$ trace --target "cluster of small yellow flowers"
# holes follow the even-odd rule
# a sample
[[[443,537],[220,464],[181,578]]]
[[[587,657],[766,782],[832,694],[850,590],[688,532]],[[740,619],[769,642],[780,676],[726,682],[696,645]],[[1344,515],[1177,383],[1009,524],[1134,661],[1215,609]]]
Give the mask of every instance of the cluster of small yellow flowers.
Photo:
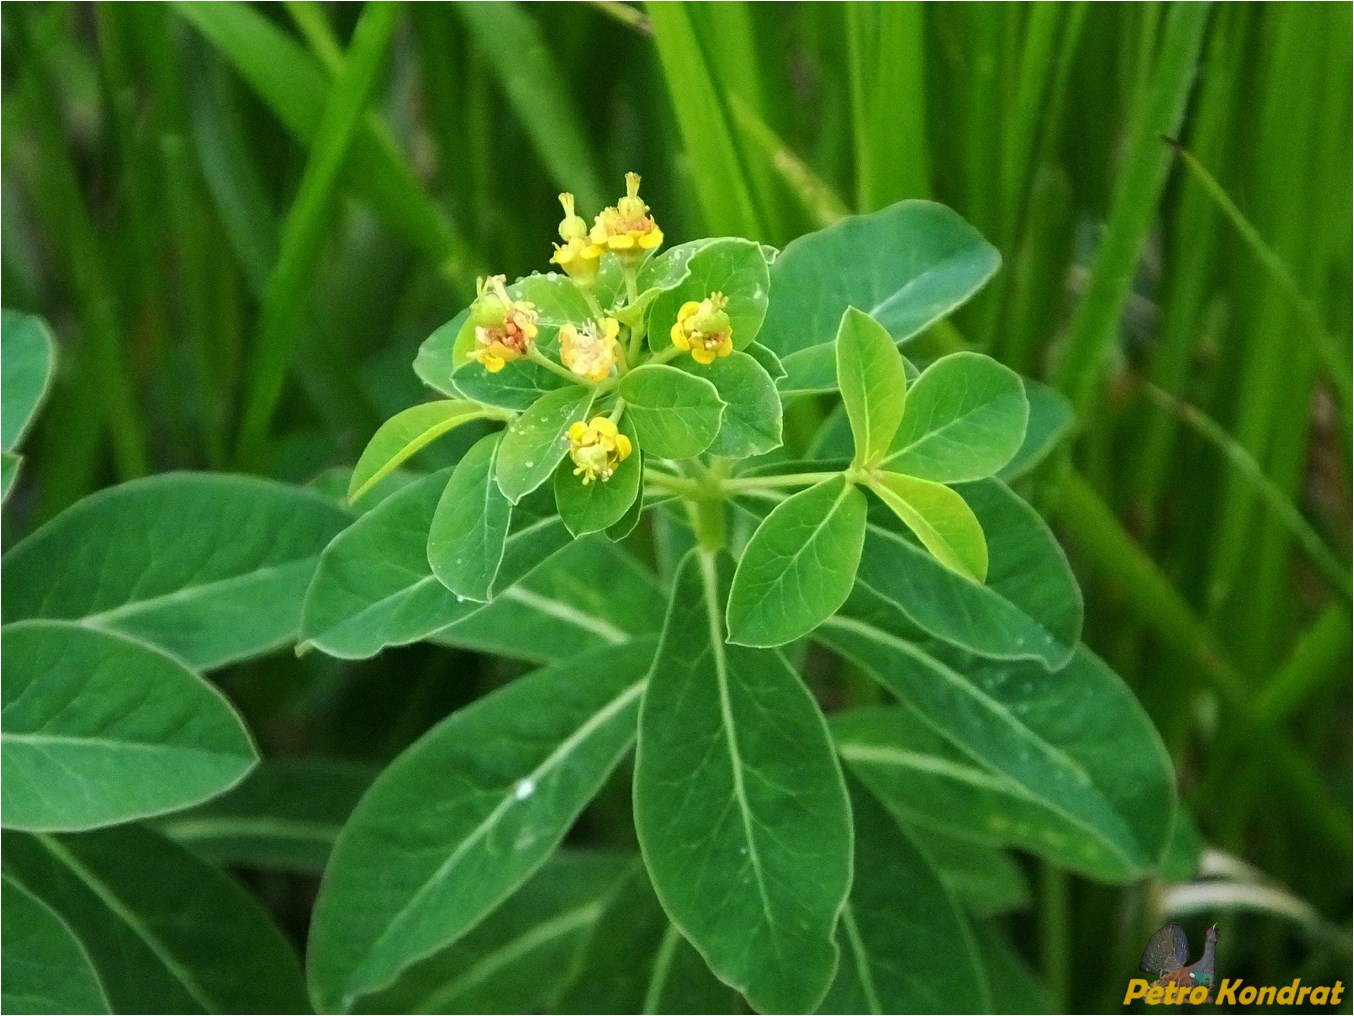
[[[506,290],[504,275],[478,279],[477,284],[477,299],[472,307],[471,320],[475,328],[476,347],[468,357],[482,364],[491,374],[502,370],[506,363],[525,358],[537,333],[537,311],[532,303],[513,300]]]
[[[593,244],[616,253],[624,259],[637,260],[663,243],[663,233],[649,213],[649,207],[638,195],[641,179],[637,173],[626,173],[627,194],[618,201],[617,205],[606,208],[596,218],[590,236]]]
[[[679,350],[688,351],[699,364],[708,365],[718,357],[726,357],[733,351],[732,326],[727,311],[727,299],[721,292],[714,292],[700,302],[688,301],[679,309],[677,320],[670,332],[671,341]]]
[[[561,360],[571,371],[589,381],[598,382],[606,378],[618,361],[619,344],[617,340],[620,325],[616,319],[608,317],[599,322],[590,321],[580,328],[570,324],[563,325],[559,332]]]
[[[586,221],[575,213],[575,196],[568,192],[558,195],[565,214],[559,226],[559,234],[564,244],[556,244],[551,262],[560,266],[569,276],[582,285],[592,285],[595,281],[603,248],[589,240],[589,231]]]
[[[571,444],[569,454],[575,465],[574,475],[581,476],[583,485],[596,481],[607,482],[614,474],[617,468],[633,451],[629,438],[620,433],[615,423],[607,417],[597,416],[590,423],[574,422],[567,433]]]

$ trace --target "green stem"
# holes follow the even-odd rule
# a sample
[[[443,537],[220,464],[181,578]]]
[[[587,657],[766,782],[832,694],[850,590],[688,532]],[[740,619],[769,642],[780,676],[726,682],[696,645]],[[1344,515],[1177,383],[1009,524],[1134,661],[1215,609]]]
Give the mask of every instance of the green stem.
[[[724,547],[727,538],[723,500],[704,498],[700,500],[688,501],[687,506],[693,529],[701,547],[708,551],[717,551]]]
[[[1053,1011],[1065,1011],[1068,994],[1070,966],[1069,957],[1069,923],[1068,878],[1066,873],[1046,861],[1041,866],[1042,888],[1040,913],[1042,958],[1047,986],[1053,997]]]
[[[530,344],[527,355],[529,359],[559,376],[583,387],[589,387],[588,382],[561,365],[554,362],[542,353],[535,344]]]
[[[706,487],[696,480],[668,473],[648,466],[645,471],[645,481],[658,489],[693,499],[704,499],[707,494]]]
[[[614,406],[609,416],[610,420],[614,423],[618,423],[624,411],[626,403],[624,399],[618,397]]]
[[[809,486],[828,480],[840,475],[840,471],[821,471],[819,472],[805,472],[763,477],[736,477],[723,480],[722,487],[734,491],[742,491],[754,489],[769,489],[782,487]]]

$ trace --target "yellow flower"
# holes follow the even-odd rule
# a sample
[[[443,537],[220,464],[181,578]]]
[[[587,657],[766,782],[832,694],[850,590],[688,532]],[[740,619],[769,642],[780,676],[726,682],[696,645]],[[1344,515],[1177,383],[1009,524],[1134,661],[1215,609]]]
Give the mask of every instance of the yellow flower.
[[[589,381],[597,382],[606,378],[617,361],[619,322],[612,318],[604,318],[600,323],[590,321],[581,328],[566,323],[560,328],[561,360],[570,370]]]
[[[476,348],[469,354],[469,359],[479,362],[492,374],[502,370],[506,363],[525,358],[537,333],[537,311],[532,303],[513,300],[506,290],[504,276],[499,275],[477,280],[477,299],[471,310],[471,320],[475,327]]]
[[[700,364],[708,365],[718,357],[726,357],[733,351],[732,326],[726,310],[728,300],[721,292],[714,292],[700,302],[688,301],[679,309],[677,320],[670,332],[671,341],[678,349],[691,352],[692,357]]]
[[[581,476],[583,485],[596,481],[607,482],[614,474],[620,463],[630,456],[633,449],[629,438],[619,432],[616,424],[606,417],[597,415],[588,425],[580,421],[572,424],[568,432],[571,445],[569,453],[575,465],[574,475]]]
[[[637,173],[626,173],[627,194],[618,201],[617,205],[606,208],[596,218],[591,233],[592,244],[617,253],[624,259],[638,260],[648,252],[660,246],[663,240],[663,233],[649,213],[649,207],[638,195],[641,179]]]
[[[589,240],[587,222],[575,213],[573,194],[565,192],[558,196],[566,214],[559,226],[559,234],[564,244],[556,244],[551,262],[558,265],[573,279],[583,285],[591,285],[595,281],[603,249]]]

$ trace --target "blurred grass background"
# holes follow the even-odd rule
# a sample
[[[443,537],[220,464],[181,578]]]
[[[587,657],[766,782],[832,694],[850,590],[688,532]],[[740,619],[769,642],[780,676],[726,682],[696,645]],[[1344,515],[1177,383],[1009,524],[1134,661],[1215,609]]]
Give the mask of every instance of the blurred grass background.
[[[669,240],[736,232],[778,245],[844,215],[919,196],[951,204],[1002,250],[1004,270],[952,323],[922,338],[922,352],[971,345],[1061,389],[1077,411],[1074,438],[1023,490],[1056,524],[1087,592],[1087,642],[1114,665],[1148,706],[1177,764],[1183,795],[1207,845],[1255,867],[1241,917],[1208,894],[1199,913],[1224,920],[1227,973],[1262,982],[1348,974],[1351,894],[1350,739],[1351,10],[1348,5],[840,4],[424,4],[401,7],[295,4],[12,4],[4,8],[0,276],[4,305],[45,315],[61,340],[60,374],[5,522],[6,545],[93,489],[165,469],[241,469],[301,482],[352,461],[383,418],[424,396],[409,366],[419,341],[468,302],[476,273],[544,270],[566,188],[589,216],[620,193],[622,172],[635,168]],[[283,657],[226,676],[272,754],[324,749],[381,762],[477,687],[445,680],[449,651],[417,646],[359,666]],[[1044,872],[1036,910],[1011,924],[1064,1007],[1112,1006],[1162,898],[1158,887],[1114,891]],[[792,440],[805,441],[825,407],[806,402],[792,413]]]

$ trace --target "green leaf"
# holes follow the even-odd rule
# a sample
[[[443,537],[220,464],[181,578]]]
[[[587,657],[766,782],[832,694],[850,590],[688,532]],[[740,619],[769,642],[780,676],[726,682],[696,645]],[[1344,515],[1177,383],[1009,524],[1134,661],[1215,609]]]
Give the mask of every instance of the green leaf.
[[[786,370],[780,358],[770,349],[758,342],[753,342],[742,351],[754,358],[767,372],[776,381],[786,376]]]
[[[29,621],[3,627],[2,739],[0,746],[6,777],[1,808],[5,827],[35,830],[79,830],[128,821],[195,804],[232,786],[255,764],[257,754],[241,721],[223,695],[172,657],[141,642],[67,622]]]
[[[626,401],[625,418],[633,423],[638,439],[638,446],[649,454],[664,458],[690,458],[709,448],[719,432],[725,406],[715,385],[705,378],[668,365],[647,363],[623,375],[619,387],[619,396]]]
[[[898,697],[969,761],[950,768],[942,756],[935,764],[955,779],[968,785],[967,798],[952,797],[948,806],[958,813],[996,815],[996,823],[956,821],[949,831],[987,842],[1017,842],[1099,878],[1130,882],[1155,866],[1164,849],[1175,808],[1174,772],[1158,734],[1128,688],[1088,650],[1079,649],[1068,666],[1051,675],[1037,663],[979,660],[938,644],[922,641],[904,625],[836,617],[819,630],[819,639],[855,662]],[[893,785],[882,779],[875,764],[870,785],[882,794]],[[911,796],[898,807],[920,807]],[[974,768],[984,771],[987,779],[972,779]],[[863,765],[859,752],[851,767]],[[884,800],[895,806],[892,792]],[[908,793],[918,793],[915,780]]]
[[[109,1013],[110,1007],[88,955],[74,934],[58,914],[8,875],[0,876],[0,908],[4,914],[3,939],[5,975],[0,994],[0,1004],[6,1013]]]
[[[767,313],[770,284],[768,268],[758,244],[741,238],[726,237],[702,243],[687,259],[687,274],[678,285],[661,293],[654,301],[650,312],[649,343],[655,351],[671,346],[670,333],[682,305],[691,301],[699,302],[716,292],[721,292],[728,300],[726,311],[730,320],[734,347],[741,350],[749,346],[759,333]]]
[[[997,476],[1009,483],[1027,474],[1043,462],[1070,432],[1074,419],[1070,403],[1051,386],[1027,378],[1022,379],[1029,405],[1029,418],[1021,446],[1009,462],[998,471]]]
[[[347,1011],[360,996],[384,988],[406,967],[457,940],[487,914],[546,860],[633,741],[638,706],[654,644],[646,640],[599,650],[507,685],[443,721],[397,758],[362,799],[339,838],[314,912],[309,951],[311,987],[320,1006],[331,1011]],[[435,797],[437,808],[423,806]]]
[[[305,598],[301,624],[302,637],[328,654],[344,658],[365,658],[390,645],[401,645],[423,639],[476,611],[482,604],[460,600],[432,574],[427,548],[429,528],[450,474],[445,469],[398,491],[359,519],[325,548]],[[535,519],[523,514],[520,526],[509,535],[493,593],[507,590],[569,541],[568,532],[557,517]]]
[[[989,477],[1012,459],[1024,439],[1029,407],[1020,376],[989,357],[971,352],[959,352],[938,359],[924,371],[911,390],[906,413],[881,465],[891,471],[945,484]]]
[[[371,768],[350,762],[310,757],[301,759],[264,760],[232,790],[197,807],[155,821],[155,829],[217,865],[246,867],[321,875],[341,827],[376,774]]]
[[[225,874],[164,838],[140,826],[130,825],[70,836],[30,835],[6,831],[3,838],[4,870],[50,906],[72,930],[88,954],[114,1013],[310,1012],[301,970],[291,947],[253,898]]]
[[[601,646],[622,644],[637,636],[660,632],[667,599],[654,577],[629,554],[599,536],[572,541],[529,576],[468,617],[436,633],[433,641],[543,663],[557,662]]]
[[[1031,905],[1032,891],[1024,871],[1005,849],[948,834],[915,823],[901,822],[904,828],[912,838],[933,860],[943,881],[959,896],[970,914],[986,916],[1027,909]]]
[[[428,532],[427,555],[432,572],[447,589],[463,598],[483,602],[488,600],[504,554],[514,508],[500,490],[494,478],[496,455],[502,435],[492,434],[482,439],[466,453],[453,470],[437,506]]]
[[[776,262],[771,276],[775,293],[760,341],[782,356],[832,340],[845,309],[854,305],[882,324],[898,343],[912,337],[968,300],[996,272],[1001,255],[975,230],[951,209],[927,201],[906,200],[869,215],[851,217],[789,243]]]
[[[907,379],[902,356],[886,330],[869,316],[853,307],[844,312],[836,339],[836,373],[855,441],[855,466],[871,467],[883,457],[905,419],[904,412],[907,401]]]
[[[78,620],[84,625],[118,632],[161,646],[195,668],[210,669],[293,642],[299,627],[301,602],[324,546],[350,522],[350,516],[318,494],[251,477],[183,473],[154,476],[104,490],[77,503],[10,550],[4,557],[5,594],[0,606],[5,622],[33,617]]]
[[[1079,639],[1082,625],[1082,596],[1062,547],[1036,512],[997,480],[987,480],[962,486],[962,496],[989,537],[987,582],[978,584],[944,566],[907,531],[890,515],[869,522],[857,582],[857,591],[864,589],[888,602],[933,635],[981,656],[1042,661],[1047,668],[1059,668],[1068,662]]]
[[[709,365],[701,365],[692,360],[681,364],[683,369],[710,382],[725,405],[718,433],[707,451],[712,455],[729,458],[745,458],[765,453],[780,447],[782,443],[783,414],[780,396],[770,373],[757,359],[745,352],[735,351],[728,356],[719,358]]]
[[[829,986],[838,957],[832,934],[851,879],[851,828],[845,790],[818,707],[799,678],[778,653],[726,645],[721,621],[732,561],[694,549],[677,572],[668,619],[642,707],[634,786],[636,827],[648,871],[665,910],[719,976],[763,1012],[812,1012]]]
[[[54,369],[56,352],[55,342],[45,322],[37,317],[6,309],[0,315],[0,449],[8,453],[15,449],[35,416],[49,388]]]
[[[993,922],[981,921],[975,923],[974,930],[993,1000],[992,1011],[1007,1013],[1021,1013],[1044,1014],[1058,1011],[1044,985],[1038,981],[1027,963],[1009,944],[1004,933],[993,926]]]
[[[21,456],[8,452],[0,452],[0,503],[7,499],[19,472],[22,462]]]
[[[876,473],[869,480],[869,486],[908,527],[942,565],[980,584],[985,581],[988,568],[988,552],[982,526],[961,495],[939,483],[893,473]]]
[[[501,491],[514,505],[550,478],[556,467],[565,456],[569,447],[568,431],[573,422],[586,421],[595,393],[589,388],[572,386],[544,395],[507,428],[498,449],[496,465],[496,478]]]
[[[767,647],[785,643],[805,635],[842,605],[851,591],[860,559],[866,524],[867,501],[860,491],[839,475],[798,493],[778,505],[758,527],[739,561],[728,605],[729,640],[741,645]]]
[[[445,400],[414,406],[394,416],[379,428],[360,457],[350,480],[348,500],[355,503],[387,476],[424,447],[461,424],[493,413],[473,401]]]
[[[555,499],[561,518],[575,537],[605,530],[621,521],[639,497],[643,472],[641,453],[636,450],[618,465],[611,478],[583,484],[581,476],[575,474],[573,461],[567,457],[555,470],[553,485]],[[632,441],[632,450],[639,447],[636,429],[632,420],[626,415],[619,425],[618,430]]]
[[[818,1013],[989,1012],[990,996],[973,933],[958,899],[942,880],[933,862],[875,801],[853,784],[851,798],[855,838],[854,880],[837,935],[842,957],[831,989]]]
[[[635,452],[639,460],[639,467],[641,480],[637,494],[630,506],[620,520],[608,527],[605,532],[608,539],[613,541],[620,542],[630,535],[637,527],[645,510],[645,498],[643,484],[643,472],[646,462],[646,458],[642,450]]]

